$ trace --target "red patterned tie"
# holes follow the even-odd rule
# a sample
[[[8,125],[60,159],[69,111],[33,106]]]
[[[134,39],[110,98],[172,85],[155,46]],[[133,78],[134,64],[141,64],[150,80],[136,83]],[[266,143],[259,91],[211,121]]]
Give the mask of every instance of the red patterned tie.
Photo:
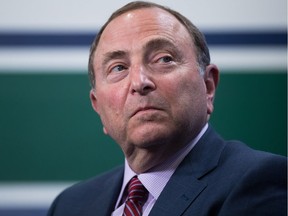
[[[131,179],[129,184],[128,187],[128,197],[126,201],[124,211],[123,216],[141,216],[142,214],[142,207],[146,201],[146,200],[148,197],[148,192],[147,190],[142,184],[137,177],[138,176],[136,176]]]

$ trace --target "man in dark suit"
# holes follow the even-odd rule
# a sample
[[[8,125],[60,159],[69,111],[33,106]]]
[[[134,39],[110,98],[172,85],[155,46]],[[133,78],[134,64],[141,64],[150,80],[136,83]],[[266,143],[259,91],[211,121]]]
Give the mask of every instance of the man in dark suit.
[[[74,216],[137,215],[167,216],[190,215],[243,215],[286,215],[286,158],[268,153],[256,151],[237,141],[224,141],[207,122],[213,111],[213,103],[219,75],[217,66],[210,63],[209,51],[204,38],[200,31],[187,19],[175,11],[153,3],[141,2],[133,2],[116,11],[101,29],[91,47],[89,63],[89,72],[92,88],[90,95],[93,108],[99,115],[103,124],[103,131],[111,136],[121,147],[125,156],[125,165],[87,181],[75,185],[61,193],[53,203],[49,211],[48,216]]]

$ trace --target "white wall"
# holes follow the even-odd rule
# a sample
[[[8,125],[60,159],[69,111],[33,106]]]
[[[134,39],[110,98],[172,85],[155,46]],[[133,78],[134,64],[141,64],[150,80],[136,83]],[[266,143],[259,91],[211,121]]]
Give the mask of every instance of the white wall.
[[[107,0],[103,1],[93,0],[0,0],[0,30],[77,30],[86,31],[93,30],[103,24],[110,14],[116,9],[128,2],[127,0]],[[155,0],[154,2],[163,4],[179,11],[189,18],[199,27],[204,30],[239,29],[287,29],[287,0],[176,0]]]
[[[99,28],[107,19],[111,13],[120,7],[129,2],[129,0],[107,0],[103,1],[95,0],[0,0],[0,33],[10,32],[26,32],[30,33],[36,31],[49,32],[53,31],[58,32],[96,32]],[[178,11],[186,16],[197,26],[203,31],[238,31],[245,30],[249,32],[263,30],[267,31],[280,30],[282,31],[287,29],[287,4],[286,0],[165,0],[154,0],[153,2],[159,3],[170,7]],[[21,48],[9,48],[1,47],[0,52],[0,73],[4,71],[31,71],[54,70],[58,71],[63,69],[70,72],[77,71],[86,71],[89,48],[85,47],[78,48],[48,47],[44,49],[35,47]],[[286,68],[287,56],[286,47],[250,47],[210,47],[212,62],[224,69],[244,69],[248,68],[267,69],[271,68],[280,69]]]

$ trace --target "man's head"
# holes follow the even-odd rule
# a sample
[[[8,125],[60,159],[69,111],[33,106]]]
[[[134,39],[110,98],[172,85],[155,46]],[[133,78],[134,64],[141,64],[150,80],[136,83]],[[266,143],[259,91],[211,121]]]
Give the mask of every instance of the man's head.
[[[134,5],[145,5],[127,10],[132,5],[124,7],[125,11],[113,16],[101,31],[100,35],[92,47],[90,62],[95,78],[95,83],[90,95],[93,108],[100,115],[105,133],[110,135],[121,147],[132,169],[136,172],[144,172],[163,161],[184,146],[198,134],[207,121],[213,110],[213,100],[218,79],[218,70],[216,66],[210,64],[209,53],[201,33],[197,34],[201,39],[191,38],[191,33],[184,24],[169,11],[158,6],[153,5],[148,7],[145,3],[134,3]],[[201,49],[195,45],[196,41],[201,41]]]
[[[93,64],[94,54],[97,47],[102,34],[107,25],[114,19],[123,14],[130,11],[138,9],[157,7],[166,11],[175,17],[181,24],[185,26],[190,35],[191,39],[195,45],[198,64],[199,64],[199,72],[203,75],[206,66],[210,64],[210,55],[209,50],[207,46],[206,41],[204,36],[199,30],[191,21],[181,14],[167,7],[157,4],[150,2],[138,1],[134,1],[122,7],[114,12],[107,21],[102,27],[98,33],[92,44],[90,51],[88,68],[89,74],[90,84],[94,89],[95,85],[95,76]]]

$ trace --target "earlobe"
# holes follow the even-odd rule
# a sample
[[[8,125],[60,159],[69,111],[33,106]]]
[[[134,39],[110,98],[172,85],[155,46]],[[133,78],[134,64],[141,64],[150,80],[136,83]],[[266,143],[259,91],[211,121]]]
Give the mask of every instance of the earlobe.
[[[104,134],[108,135],[108,133],[107,129],[103,126],[103,130]]]
[[[90,98],[91,104],[94,110],[94,111],[98,113],[97,103],[97,99],[96,94],[94,89],[91,89],[90,92]]]
[[[97,98],[96,93],[94,89],[91,89],[90,92],[90,98],[91,104],[95,112],[99,114],[97,103]],[[106,128],[104,127],[106,126],[103,126],[103,130],[104,134],[108,135],[108,132]]]
[[[217,66],[212,64],[211,64],[207,66],[206,69],[204,77],[206,87],[207,103],[207,113],[210,114],[212,113],[214,108],[213,104],[215,96],[216,90],[219,80],[219,71]]]

